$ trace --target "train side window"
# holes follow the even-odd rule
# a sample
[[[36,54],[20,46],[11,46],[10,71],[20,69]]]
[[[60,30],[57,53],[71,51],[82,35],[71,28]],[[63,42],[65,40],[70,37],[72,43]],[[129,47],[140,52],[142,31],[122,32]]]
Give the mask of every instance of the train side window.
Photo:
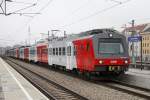
[[[45,49],[45,54],[48,54],[48,48]]]
[[[65,55],[66,54],[66,50],[64,46],[62,49],[62,55]]]
[[[55,55],[55,48],[53,48],[53,55]]]
[[[59,55],[61,55],[61,48],[59,48]]]
[[[74,46],[74,55],[78,54],[77,53],[77,46]]]
[[[71,45],[70,47],[70,57],[71,55]]]
[[[69,45],[67,48],[67,56],[69,56]]]
[[[52,48],[49,48],[49,55],[52,55]]]
[[[49,51],[49,55],[51,55],[51,49],[50,47],[48,53]]]
[[[43,50],[42,48],[42,53],[45,54],[47,54],[47,50],[48,51],[45,47]]]
[[[58,48],[56,48],[56,55],[58,55]]]

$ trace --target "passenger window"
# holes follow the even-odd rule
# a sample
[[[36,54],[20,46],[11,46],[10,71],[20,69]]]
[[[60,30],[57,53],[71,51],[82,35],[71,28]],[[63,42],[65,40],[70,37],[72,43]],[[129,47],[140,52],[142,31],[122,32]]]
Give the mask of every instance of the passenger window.
[[[77,49],[76,51],[77,47],[75,45],[74,47],[74,55],[78,54],[77,53]]]
[[[61,55],[61,48],[59,48],[59,55]]]
[[[55,55],[55,48],[53,48],[53,55]]]
[[[70,47],[70,57],[71,55],[71,45]]]
[[[58,48],[56,48],[56,55],[58,55]]]
[[[42,53],[45,54],[47,54],[47,49],[45,48],[46,49],[42,49]]]
[[[49,55],[52,55],[52,48],[49,48]]]
[[[63,47],[63,49],[62,54],[65,55],[66,53],[65,47]]]

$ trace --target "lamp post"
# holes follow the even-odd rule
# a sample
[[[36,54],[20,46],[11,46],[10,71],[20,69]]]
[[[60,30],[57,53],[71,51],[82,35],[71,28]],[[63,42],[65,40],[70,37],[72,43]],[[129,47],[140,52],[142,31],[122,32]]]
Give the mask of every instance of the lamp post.
[[[143,59],[142,61],[143,56],[142,52],[143,54],[142,49],[142,35],[141,37],[141,51],[140,49],[141,53],[141,71],[143,68],[142,63]]]

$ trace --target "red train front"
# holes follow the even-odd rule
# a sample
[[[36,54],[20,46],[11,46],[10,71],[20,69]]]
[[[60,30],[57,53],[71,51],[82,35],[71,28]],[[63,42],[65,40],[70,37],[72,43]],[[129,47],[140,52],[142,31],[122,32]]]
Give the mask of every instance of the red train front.
[[[129,64],[128,47],[127,43],[126,42],[126,38],[122,35],[114,31],[110,30],[106,30],[102,32],[97,30],[94,32],[95,31],[88,33],[92,35],[88,36],[87,36],[83,38],[73,41],[74,44],[76,49],[76,56],[77,68],[81,71],[93,72],[97,72],[105,74],[111,73],[120,74],[125,72],[128,68]]]

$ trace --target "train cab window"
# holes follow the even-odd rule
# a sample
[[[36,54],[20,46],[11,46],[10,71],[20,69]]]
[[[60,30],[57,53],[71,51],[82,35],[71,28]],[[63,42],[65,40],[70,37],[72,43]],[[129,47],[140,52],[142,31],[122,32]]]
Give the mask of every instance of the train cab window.
[[[55,48],[53,48],[53,55],[55,55]]]
[[[62,55],[65,55],[66,54],[66,50],[64,46],[62,49]]]
[[[58,48],[56,48],[56,55],[58,55]]]
[[[59,55],[61,55],[61,48],[59,48]]]
[[[99,39],[99,46],[98,44],[99,49],[99,51],[98,49],[99,54],[106,54],[104,55],[108,54],[106,55],[119,54],[123,54],[124,52],[123,44],[121,39],[119,38],[117,39]]]

